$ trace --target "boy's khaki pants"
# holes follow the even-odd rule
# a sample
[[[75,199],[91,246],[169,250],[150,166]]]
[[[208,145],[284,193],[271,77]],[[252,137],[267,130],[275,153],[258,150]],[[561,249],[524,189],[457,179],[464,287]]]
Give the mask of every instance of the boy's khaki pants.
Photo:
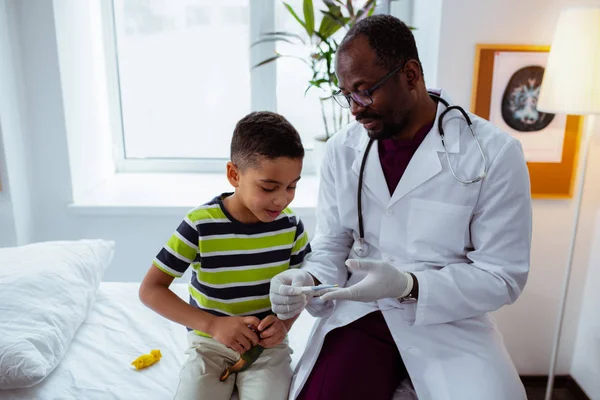
[[[219,377],[226,367],[235,363],[240,357],[238,353],[228,348],[214,339],[200,336],[192,332],[188,332],[188,339],[189,347],[186,353],[188,357],[181,370],[175,400],[229,400],[236,386],[240,400],[287,400],[292,375],[290,350],[286,340],[273,348],[265,349],[258,359],[246,370],[232,375],[224,382],[219,381]]]

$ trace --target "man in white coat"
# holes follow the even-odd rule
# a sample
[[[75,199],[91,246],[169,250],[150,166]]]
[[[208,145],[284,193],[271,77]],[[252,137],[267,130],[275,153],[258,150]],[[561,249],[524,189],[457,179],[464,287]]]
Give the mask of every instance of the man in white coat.
[[[516,301],[524,287],[529,273],[532,217],[529,175],[520,143],[487,121],[454,108],[442,115],[451,101],[444,91],[427,92],[413,34],[405,24],[393,17],[380,15],[363,19],[346,34],[335,59],[340,92],[335,95],[341,106],[349,107],[356,120],[329,140],[322,165],[315,237],[311,244],[313,250],[300,269],[286,270],[272,279],[270,296],[273,310],[281,319],[294,318],[304,309],[319,317],[294,376],[289,399],[319,400],[344,399],[389,400],[402,382],[411,382],[420,400],[526,400],[524,388],[489,312]],[[297,287],[321,284],[339,284],[339,289],[308,297]],[[363,181],[359,189],[359,179],[364,162]]]

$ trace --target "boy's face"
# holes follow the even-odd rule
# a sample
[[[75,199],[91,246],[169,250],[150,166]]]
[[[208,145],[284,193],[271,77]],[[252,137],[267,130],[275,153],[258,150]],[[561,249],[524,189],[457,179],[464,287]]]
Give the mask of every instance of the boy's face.
[[[231,161],[227,166],[227,175],[230,182],[236,189],[235,197],[246,210],[248,223],[254,218],[254,222],[270,222],[276,219],[281,213],[294,199],[296,186],[301,174],[302,166],[302,158],[294,159],[286,157],[280,157],[272,160],[261,158],[257,167],[249,167],[241,171]]]

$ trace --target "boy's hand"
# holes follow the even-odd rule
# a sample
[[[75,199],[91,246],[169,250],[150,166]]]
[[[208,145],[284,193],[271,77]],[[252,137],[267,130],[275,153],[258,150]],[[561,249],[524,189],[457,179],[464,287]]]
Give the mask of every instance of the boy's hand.
[[[259,344],[266,348],[273,347],[281,343],[284,339],[288,331],[288,326],[284,322],[274,315],[269,315],[261,321],[258,326],[258,330],[260,335],[260,340]]]
[[[208,334],[224,345],[241,354],[248,350],[253,346],[259,343],[259,337],[253,330],[262,322],[257,318],[250,315],[245,317],[216,317],[211,325],[210,330]]]

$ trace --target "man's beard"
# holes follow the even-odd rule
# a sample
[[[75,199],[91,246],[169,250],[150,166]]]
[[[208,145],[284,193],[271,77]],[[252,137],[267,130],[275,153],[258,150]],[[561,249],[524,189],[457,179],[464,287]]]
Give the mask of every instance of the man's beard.
[[[408,110],[405,110],[403,114],[400,118],[396,118],[396,122],[384,121],[382,115],[366,112],[357,115],[355,119],[360,122],[364,120],[371,120],[378,121],[382,127],[376,131],[367,130],[368,135],[371,139],[378,140],[383,140],[390,139],[398,135],[406,126],[408,122]]]
[[[377,131],[367,131],[368,135],[371,139],[378,140],[383,140],[390,139],[397,135],[403,128],[405,124],[397,124],[383,123],[381,129]]]

